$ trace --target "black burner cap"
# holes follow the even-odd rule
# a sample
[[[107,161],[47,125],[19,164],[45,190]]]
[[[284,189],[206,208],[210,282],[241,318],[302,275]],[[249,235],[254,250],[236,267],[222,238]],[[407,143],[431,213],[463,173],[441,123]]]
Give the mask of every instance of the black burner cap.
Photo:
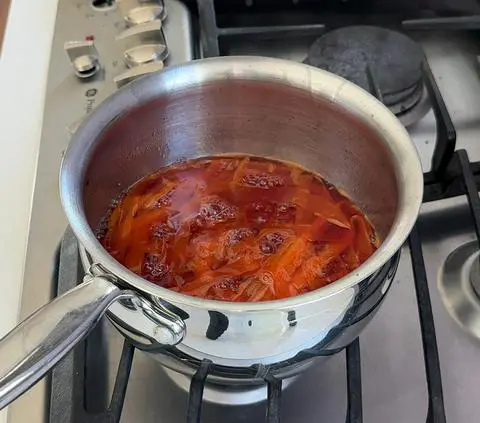
[[[370,26],[352,26],[338,29],[330,32],[317,39],[311,47],[304,63],[329,71],[345,78],[367,90],[371,91],[367,73],[367,65],[369,66],[383,95],[385,104],[394,103],[405,94],[415,92],[418,97],[418,88],[422,84],[421,80],[422,76],[421,67],[424,55],[420,46],[414,41],[405,35],[388,29]]]

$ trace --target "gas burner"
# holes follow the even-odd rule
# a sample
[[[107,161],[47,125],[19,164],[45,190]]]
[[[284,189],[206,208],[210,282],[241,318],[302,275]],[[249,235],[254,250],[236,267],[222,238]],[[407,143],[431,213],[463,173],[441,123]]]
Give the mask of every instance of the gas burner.
[[[473,241],[459,247],[448,256],[443,266],[440,270],[438,284],[441,297],[446,309],[456,322],[469,334],[480,340],[480,256],[478,246],[478,241]]]
[[[224,385],[212,383],[205,383],[203,394],[203,400],[207,402],[221,405],[234,406],[248,405],[257,403],[267,399],[267,384],[251,385]],[[185,375],[164,367],[163,369],[170,379],[182,390],[187,393],[190,391],[191,378]],[[284,390],[299,377],[295,376],[283,380],[282,389]]]
[[[310,48],[305,63],[331,72],[343,77],[360,86],[370,92],[379,90],[385,105],[401,120],[404,125],[409,125],[423,117],[429,109],[421,71],[424,55],[420,46],[410,38],[400,33],[385,28],[369,26],[351,26],[332,31],[317,39]],[[372,77],[375,83],[372,88]]]

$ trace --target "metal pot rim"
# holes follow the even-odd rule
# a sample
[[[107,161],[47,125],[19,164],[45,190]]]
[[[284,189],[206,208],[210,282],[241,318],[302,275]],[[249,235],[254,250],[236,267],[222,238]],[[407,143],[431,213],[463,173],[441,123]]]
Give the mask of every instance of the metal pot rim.
[[[75,235],[88,252],[107,269],[130,286],[148,294],[173,303],[228,312],[289,309],[299,305],[318,301],[356,285],[382,267],[401,247],[414,225],[421,205],[423,192],[423,173],[417,152],[405,129],[393,114],[380,102],[361,88],[338,76],[307,65],[280,59],[242,56],[230,56],[198,60],[167,68],[163,71],[134,81],[112,95],[85,120],[73,136],[63,158],[60,176],[60,192],[62,204]],[[83,210],[81,178],[72,178],[72,171],[78,164],[76,158],[81,156],[92,146],[105,127],[131,107],[150,100],[164,93],[225,79],[270,81],[290,85],[332,102],[354,115],[372,129],[382,139],[390,153],[394,164],[399,192],[397,215],[389,233],[378,250],[363,264],[353,272],[333,283],[317,290],[293,298],[257,303],[238,303],[198,298],[175,292],[158,286],[142,278],[123,266],[107,253],[96,238],[88,223]]]

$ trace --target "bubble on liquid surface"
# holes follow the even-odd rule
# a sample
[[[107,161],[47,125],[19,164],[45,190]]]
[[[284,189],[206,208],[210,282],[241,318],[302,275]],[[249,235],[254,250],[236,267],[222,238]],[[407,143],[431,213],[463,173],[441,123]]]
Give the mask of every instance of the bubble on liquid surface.
[[[216,223],[221,223],[226,221],[235,219],[237,214],[237,207],[229,203],[225,200],[219,197],[211,197],[201,204],[199,212],[200,217],[204,219],[205,223],[208,225],[213,225]]]
[[[231,290],[234,292],[238,292],[241,282],[241,278],[237,277],[220,277],[215,280],[214,287],[215,288],[223,290]]]
[[[272,217],[275,211],[274,205],[272,203],[264,201],[258,201],[252,203],[247,206],[246,211],[246,216],[248,221],[254,224],[261,225],[266,224]]]
[[[143,260],[142,269],[142,273],[148,280],[155,281],[160,281],[164,279],[169,270],[169,266],[164,263],[162,258],[155,254],[146,253]]]
[[[263,236],[260,240],[259,246],[262,253],[267,254],[273,254],[279,249],[286,239],[286,235],[280,232],[273,232]]]
[[[166,223],[160,223],[152,226],[151,233],[152,237],[157,240],[166,240],[170,238],[174,235],[174,230]]]
[[[255,235],[257,231],[254,230],[249,228],[240,228],[238,229],[233,229],[229,231],[228,232],[226,238],[226,246],[229,247],[233,246],[237,244],[241,241],[247,238]]]
[[[259,174],[247,174],[241,178],[241,183],[247,186],[256,188],[265,189],[279,188],[286,185],[286,178],[280,175],[275,175],[264,173]]]
[[[156,203],[156,207],[159,208],[169,206],[171,205],[172,197],[175,192],[175,188],[173,188],[159,198]]]
[[[296,217],[297,207],[295,203],[291,201],[285,202],[276,204],[275,217],[277,221],[285,223],[293,223]]]

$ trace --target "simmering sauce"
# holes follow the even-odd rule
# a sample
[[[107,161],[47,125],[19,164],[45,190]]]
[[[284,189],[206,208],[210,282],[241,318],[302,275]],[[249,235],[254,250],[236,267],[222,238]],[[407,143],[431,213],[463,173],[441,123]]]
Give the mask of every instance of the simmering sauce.
[[[320,288],[344,276],[359,266],[377,249],[379,242],[373,227],[353,202],[321,177],[298,166],[275,160],[251,156],[229,156],[208,157],[177,163],[141,179],[124,193],[111,209],[98,230],[98,238],[111,255],[122,264],[151,282],[176,291],[199,297],[230,301],[266,301],[294,296]]]

